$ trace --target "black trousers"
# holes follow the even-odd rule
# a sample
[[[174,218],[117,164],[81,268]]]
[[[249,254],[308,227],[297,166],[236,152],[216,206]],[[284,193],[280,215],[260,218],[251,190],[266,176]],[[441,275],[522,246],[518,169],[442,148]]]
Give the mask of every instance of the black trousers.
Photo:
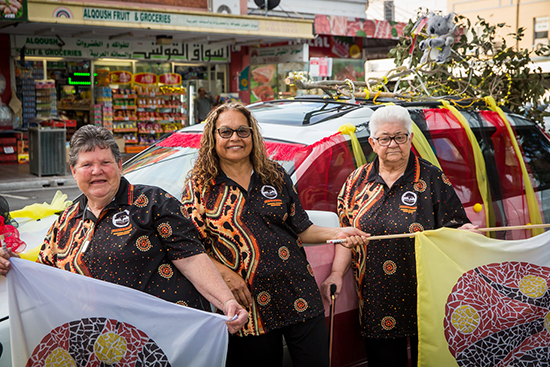
[[[328,334],[324,314],[302,322],[284,327],[259,336],[249,336],[241,337],[230,335],[226,367],[281,367],[283,360],[283,336],[284,336],[294,367],[329,367]]]
[[[367,353],[368,367],[408,367],[408,346],[410,343],[411,367],[416,367],[418,358],[418,337],[416,336],[391,339],[381,339],[365,338],[365,344]]]

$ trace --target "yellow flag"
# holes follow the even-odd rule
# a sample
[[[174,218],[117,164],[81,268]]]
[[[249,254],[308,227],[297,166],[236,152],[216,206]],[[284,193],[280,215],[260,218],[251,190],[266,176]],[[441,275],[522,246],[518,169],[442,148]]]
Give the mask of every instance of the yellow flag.
[[[421,232],[416,237],[416,252],[418,287],[419,365],[425,367],[481,366],[503,366],[530,365],[528,361],[547,361],[550,350],[550,292],[547,287],[550,282],[550,231],[526,240],[507,241],[494,239],[462,230],[443,228],[438,230]]]

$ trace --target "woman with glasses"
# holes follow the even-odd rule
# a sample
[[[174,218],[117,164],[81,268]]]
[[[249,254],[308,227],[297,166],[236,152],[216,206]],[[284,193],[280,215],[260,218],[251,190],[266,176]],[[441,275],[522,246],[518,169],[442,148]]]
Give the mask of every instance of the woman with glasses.
[[[382,235],[408,233],[444,227],[458,227],[476,230],[467,217],[463,207],[449,180],[441,170],[411,153],[412,121],[407,110],[397,105],[378,108],[372,115],[369,125],[371,135],[369,142],[377,156],[372,163],[360,167],[350,175],[341,190],[338,199],[338,212],[341,225],[347,227],[356,227],[372,235]],[[408,362],[407,344],[411,346],[412,366],[416,366],[418,346],[416,309],[417,295],[414,237],[371,241],[367,246],[337,246],[331,274],[322,285],[323,296],[328,298],[329,284],[336,284],[338,295],[342,282],[342,278],[351,264],[354,273],[359,299],[361,332],[365,339],[369,367],[406,367]]]
[[[355,228],[326,228],[312,225],[298,198],[298,194],[288,174],[278,164],[267,157],[263,141],[256,121],[248,109],[239,104],[223,104],[207,117],[197,160],[186,184],[182,197],[187,216],[193,220],[214,263],[237,299],[250,313],[249,321],[234,338],[230,336],[227,366],[281,366],[283,354],[282,336],[285,338],[294,366],[329,366],[328,340],[322,300],[312,270],[306,258],[302,243],[320,243],[332,238],[347,238],[348,243],[355,245],[366,244],[366,234]]]

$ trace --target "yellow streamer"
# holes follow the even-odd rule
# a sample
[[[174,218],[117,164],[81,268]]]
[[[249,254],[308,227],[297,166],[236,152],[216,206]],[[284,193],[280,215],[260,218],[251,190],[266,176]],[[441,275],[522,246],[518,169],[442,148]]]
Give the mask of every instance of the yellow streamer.
[[[412,128],[413,136],[412,143],[417,151],[421,158],[425,159],[438,168],[442,169],[440,164],[432,148],[428,142],[426,138],[422,132],[414,122],[412,122]]]
[[[367,162],[362,149],[355,134],[356,126],[350,123],[346,123],[339,128],[339,132],[350,136],[352,145],[352,149],[356,163],[356,166],[359,167],[363,165]]]
[[[41,204],[36,203],[26,206],[22,209],[10,212],[11,216],[17,218],[21,218],[42,219],[51,215],[63,211],[73,203],[67,199],[67,195],[58,190],[55,195],[50,204],[45,202]]]
[[[507,118],[501,108],[497,106],[493,97],[489,96],[484,98],[491,110],[497,112],[504,122],[507,129],[516,155],[519,161],[525,188],[525,192],[527,203],[529,210],[530,224],[541,224],[543,223],[538,202],[534,192],[534,190],[526,168],[525,163],[514,133]],[[533,237],[544,232],[544,230],[539,228],[531,229]]]
[[[480,146],[466,119],[455,107],[451,106],[449,102],[445,100],[439,101],[444,105],[439,108],[445,108],[452,112],[459,122],[466,133],[469,141],[471,145],[474,158],[477,184],[480,192],[485,210],[485,215],[487,226],[494,226],[494,222],[490,220],[495,217],[492,214],[492,201],[490,196],[489,183],[487,178],[485,162]]]

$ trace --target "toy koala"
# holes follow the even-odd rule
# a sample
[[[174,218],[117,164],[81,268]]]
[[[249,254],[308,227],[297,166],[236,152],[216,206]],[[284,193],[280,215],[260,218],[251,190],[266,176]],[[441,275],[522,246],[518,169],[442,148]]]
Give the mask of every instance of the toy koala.
[[[446,16],[437,15],[433,13],[431,13],[427,20],[426,29],[429,38],[419,43],[419,48],[424,51],[424,53],[421,59],[421,64],[429,60],[435,60],[436,63],[441,64],[445,62],[450,55],[452,46],[455,40],[454,33],[455,35],[456,28],[453,21],[455,15],[451,13]]]

